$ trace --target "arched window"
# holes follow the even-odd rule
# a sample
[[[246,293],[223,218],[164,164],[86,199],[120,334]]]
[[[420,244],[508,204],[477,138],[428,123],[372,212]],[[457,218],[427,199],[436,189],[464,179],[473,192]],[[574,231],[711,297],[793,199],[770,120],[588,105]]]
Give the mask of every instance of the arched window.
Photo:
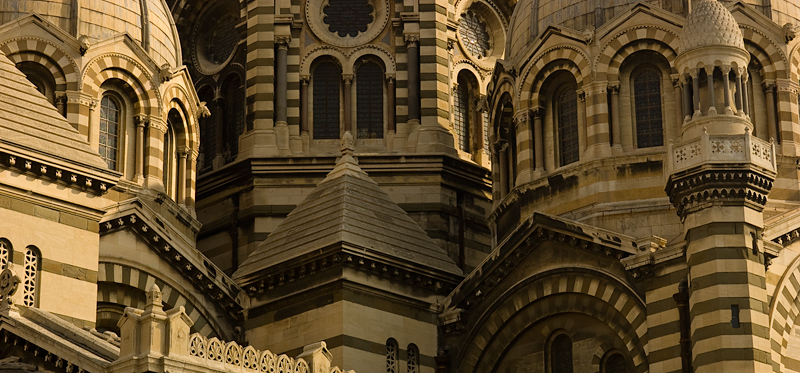
[[[636,141],[638,149],[663,145],[662,114],[661,91],[661,77],[658,71],[651,69],[645,69],[633,75],[633,91],[635,110]]]
[[[409,344],[407,348],[407,366],[406,373],[419,373],[419,350],[415,344]]]
[[[626,373],[626,362],[623,356],[619,353],[613,353],[605,361],[602,373]]]
[[[376,62],[365,62],[359,66],[356,74],[357,106],[357,138],[362,139],[370,139],[383,138],[384,114],[383,79],[383,70]]]
[[[557,104],[557,127],[560,167],[579,161],[578,115],[577,110],[577,94],[575,90],[571,89],[565,89],[558,95]]]
[[[339,68],[333,62],[325,61],[320,63],[315,67],[312,78],[313,100],[313,139],[338,139],[340,136],[340,90],[341,73]]]
[[[398,369],[399,351],[398,345],[397,341],[391,338],[386,341],[386,373],[399,373]]]
[[[9,241],[5,239],[0,239],[0,272],[8,267],[8,263],[12,261],[12,257],[13,253],[12,247]]]
[[[120,107],[117,101],[108,95],[104,95],[101,101],[100,122],[99,145],[99,153],[103,159],[107,162],[109,169],[118,170],[118,156],[120,120]]]
[[[41,259],[38,248],[30,246],[25,249],[24,264],[23,297],[23,305],[29,307],[34,307],[36,303],[36,296],[37,280]]]
[[[471,123],[470,108],[472,81],[471,77],[468,72],[462,72],[458,74],[457,82],[457,86],[454,92],[454,100],[453,125],[456,135],[457,146],[461,151],[470,152],[470,135]]]
[[[564,334],[558,334],[552,341],[550,347],[550,365],[551,369],[550,373],[573,373],[572,348],[572,341],[568,335]]]

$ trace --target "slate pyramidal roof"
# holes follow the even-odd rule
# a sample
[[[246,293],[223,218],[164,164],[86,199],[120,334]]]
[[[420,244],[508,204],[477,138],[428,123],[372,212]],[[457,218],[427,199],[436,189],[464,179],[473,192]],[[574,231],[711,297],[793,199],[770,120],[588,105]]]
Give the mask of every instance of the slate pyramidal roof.
[[[119,176],[112,172],[96,151],[92,150],[85,137],[72,127],[56,109],[15,66],[4,54],[0,51],[0,151],[38,161],[42,161],[62,167],[82,170],[82,173],[89,173],[98,178],[115,183]]]
[[[415,268],[425,267],[429,270],[440,271],[448,275],[463,275],[462,271],[407,213],[395,203],[359,166],[353,155],[352,137],[348,131],[342,140],[343,155],[329,174],[317,186],[287,217],[248,258],[233,275],[234,280],[252,281],[262,271],[270,267],[297,259],[330,247],[340,247],[374,257],[391,260]]]

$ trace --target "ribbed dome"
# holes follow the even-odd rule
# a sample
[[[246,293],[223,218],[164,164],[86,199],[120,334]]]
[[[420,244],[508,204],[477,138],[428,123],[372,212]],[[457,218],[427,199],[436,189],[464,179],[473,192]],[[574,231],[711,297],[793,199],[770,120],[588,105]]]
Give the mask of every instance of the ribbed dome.
[[[29,13],[37,13],[67,32],[77,37],[84,35],[101,40],[122,33],[127,33],[141,44],[144,33],[141,25],[148,25],[147,50],[151,58],[159,65],[167,63],[174,67],[183,64],[177,61],[179,43],[176,39],[177,32],[169,10],[163,0],[102,0],[80,1],[77,20],[70,16],[75,12],[72,8],[73,1],[57,0],[13,0],[0,2],[0,24],[6,23]]]
[[[711,46],[727,46],[739,48],[743,50],[745,48],[742,34],[738,24],[732,15],[725,6],[716,0],[702,0],[695,4],[693,11],[689,15],[683,28],[681,36],[681,54],[697,48]]]

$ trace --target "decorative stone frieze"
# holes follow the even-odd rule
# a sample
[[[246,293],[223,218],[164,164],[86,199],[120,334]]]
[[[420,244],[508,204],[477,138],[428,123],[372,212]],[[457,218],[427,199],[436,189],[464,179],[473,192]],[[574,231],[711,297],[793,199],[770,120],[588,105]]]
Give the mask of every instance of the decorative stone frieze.
[[[48,179],[68,186],[72,188],[97,195],[104,195],[108,190],[118,182],[104,174],[103,178],[99,175],[93,175],[89,172],[77,170],[71,170],[62,166],[51,164],[35,159],[0,151],[0,166],[15,169],[19,172],[34,174],[37,178]]]

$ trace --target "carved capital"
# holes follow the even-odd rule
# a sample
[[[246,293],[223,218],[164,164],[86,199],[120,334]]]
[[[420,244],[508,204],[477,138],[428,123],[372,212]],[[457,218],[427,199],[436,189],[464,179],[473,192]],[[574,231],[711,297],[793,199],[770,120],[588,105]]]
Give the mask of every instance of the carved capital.
[[[612,94],[613,95],[618,95],[620,90],[620,83],[618,82],[612,82],[614,83],[609,83],[609,84],[607,88],[608,93]]]
[[[584,90],[580,89],[576,91],[577,95],[581,102],[584,102],[586,99],[587,94]]]
[[[275,44],[277,44],[279,48],[284,49],[288,49],[288,47],[291,41],[291,36],[277,36],[276,34],[275,39]]]
[[[301,75],[300,77],[300,81],[302,85],[309,85],[311,77],[308,75]]]
[[[409,48],[413,47],[417,47],[419,42],[419,35],[417,34],[405,34],[404,36],[404,40]]]
[[[515,125],[518,126],[527,123],[530,119],[530,114],[529,110],[523,110],[516,113],[513,118]]]
[[[775,93],[777,88],[777,83],[773,80],[767,80],[763,82],[762,83],[762,87],[766,93]]]
[[[98,101],[93,99],[87,102],[88,108],[89,106],[90,111],[94,111],[98,103]]]
[[[347,84],[352,84],[354,77],[354,75],[350,74],[343,74],[342,77],[344,83]]]
[[[544,107],[540,106],[536,106],[531,109],[531,115],[533,119],[539,119],[543,118],[545,111]]]
[[[136,127],[146,127],[149,121],[147,115],[143,114],[138,114],[134,116],[134,120]]]
[[[396,80],[396,75],[394,74],[385,74],[385,79],[387,83],[394,83]]]
[[[167,129],[167,125],[164,121],[163,119],[156,117],[151,117],[149,121],[150,126],[149,127],[156,130],[160,131],[161,133],[165,133]]]
[[[721,67],[720,65],[720,70],[721,70],[723,74],[729,74],[732,69],[733,68],[729,65],[722,65]]]
[[[699,69],[695,68],[691,68],[693,69],[689,69],[689,74],[692,79],[698,79],[699,75]]]
[[[712,76],[713,76],[713,71],[714,73],[715,66],[711,65],[708,65],[704,67],[704,69],[707,75]]]

